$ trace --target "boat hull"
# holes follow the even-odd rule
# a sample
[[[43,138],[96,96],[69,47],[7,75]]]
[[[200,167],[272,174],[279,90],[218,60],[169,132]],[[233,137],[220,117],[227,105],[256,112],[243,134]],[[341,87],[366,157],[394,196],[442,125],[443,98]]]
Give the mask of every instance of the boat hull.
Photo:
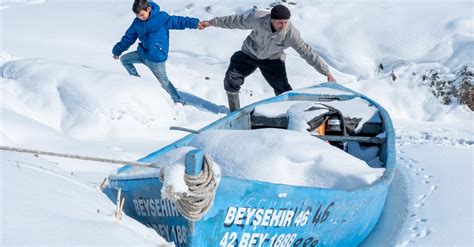
[[[202,219],[194,223],[186,221],[178,212],[174,203],[161,198],[160,191],[162,184],[157,177],[152,177],[133,180],[112,180],[110,187],[122,188],[122,194],[125,200],[124,212],[131,217],[154,229],[167,240],[173,242],[178,246],[341,246],[356,245],[365,239],[375,225],[384,206],[388,188],[382,184],[362,190],[352,191],[338,191],[297,186],[282,185],[225,177],[221,179],[216,195],[213,207]],[[110,197],[114,198],[116,191],[110,190]]]
[[[163,185],[159,178],[159,174],[151,174],[147,176],[109,176],[109,185],[104,191],[114,202],[119,188],[125,200],[124,213],[154,229],[167,240],[174,242],[176,246],[354,246],[363,241],[375,226],[383,210],[389,186],[392,180],[395,163],[395,135],[389,115],[380,105],[364,96],[336,84],[323,84],[319,86],[340,90],[348,93],[337,96],[341,99],[355,97],[363,98],[377,107],[384,124],[385,142],[381,147],[380,156],[384,164],[385,171],[383,177],[369,186],[351,191],[287,185],[256,181],[224,176],[220,180],[212,207],[200,220],[193,222],[187,220],[179,214],[174,203],[162,198],[160,191]],[[202,129],[239,129],[250,120],[244,116],[259,104],[293,99],[316,100],[322,95],[298,93],[290,93],[261,102],[258,102],[228,116]],[[173,149],[187,145],[194,135],[194,133],[140,160],[144,162],[156,161],[163,154]],[[132,168],[123,167],[119,173]]]

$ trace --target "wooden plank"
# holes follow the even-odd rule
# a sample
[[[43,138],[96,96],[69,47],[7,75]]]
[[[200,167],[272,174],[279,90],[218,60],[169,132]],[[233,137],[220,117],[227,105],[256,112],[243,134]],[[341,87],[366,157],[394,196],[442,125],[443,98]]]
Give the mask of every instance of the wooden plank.
[[[385,143],[385,139],[380,138],[376,137],[355,136],[340,136],[326,135],[322,136],[316,135],[312,135],[322,140],[327,141],[336,141],[340,142],[353,141],[365,143],[370,143],[381,144]]]

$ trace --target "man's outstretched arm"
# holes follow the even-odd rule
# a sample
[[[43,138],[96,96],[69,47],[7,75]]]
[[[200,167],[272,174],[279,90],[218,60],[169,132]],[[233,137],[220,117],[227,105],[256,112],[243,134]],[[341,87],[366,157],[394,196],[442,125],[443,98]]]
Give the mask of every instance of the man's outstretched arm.
[[[217,27],[229,29],[241,29],[246,30],[253,29],[256,22],[257,17],[257,13],[256,11],[252,11],[252,12],[246,14],[238,15],[233,15],[220,17],[216,17],[212,19],[207,21],[203,21],[200,23],[202,26],[204,28],[212,26]]]
[[[322,59],[317,52],[302,39],[299,32],[295,27],[291,27],[292,29],[290,35],[290,46],[298,52],[302,58],[306,60],[307,63],[313,67],[320,73],[326,76],[329,82],[336,82],[335,78],[331,73],[326,63]]]

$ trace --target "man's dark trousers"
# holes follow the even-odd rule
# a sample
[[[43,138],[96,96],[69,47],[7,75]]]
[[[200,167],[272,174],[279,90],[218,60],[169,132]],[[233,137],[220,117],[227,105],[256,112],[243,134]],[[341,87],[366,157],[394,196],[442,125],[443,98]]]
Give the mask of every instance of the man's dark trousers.
[[[238,50],[231,58],[231,61],[224,80],[224,87],[227,92],[239,92],[242,85],[243,85],[245,78],[254,72],[258,68],[259,68],[263,76],[273,89],[276,95],[292,90],[291,86],[289,85],[286,70],[285,63],[279,59],[271,60],[267,59],[263,60],[256,59]]]

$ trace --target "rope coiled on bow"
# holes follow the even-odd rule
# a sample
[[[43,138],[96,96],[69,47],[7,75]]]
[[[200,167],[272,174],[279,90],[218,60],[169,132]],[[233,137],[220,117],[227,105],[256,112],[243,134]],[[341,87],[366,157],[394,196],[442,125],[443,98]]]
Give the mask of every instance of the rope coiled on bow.
[[[171,187],[165,188],[166,193],[174,202],[180,214],[189,221],[197,221],[203,217],[209,210],[212,206],[215,198],[215,193],[217,189],[218,177],[213,171],[211,158],[206,153],[204,156],[204,163],[202,172],[195,176],[185,174],[184,177],[185,182],[188,187],[188,191],[185,193],[179,192],[179,193],[172,191]],[[160,172],[160,179],[163,183],[165,179],[163,167]]]

